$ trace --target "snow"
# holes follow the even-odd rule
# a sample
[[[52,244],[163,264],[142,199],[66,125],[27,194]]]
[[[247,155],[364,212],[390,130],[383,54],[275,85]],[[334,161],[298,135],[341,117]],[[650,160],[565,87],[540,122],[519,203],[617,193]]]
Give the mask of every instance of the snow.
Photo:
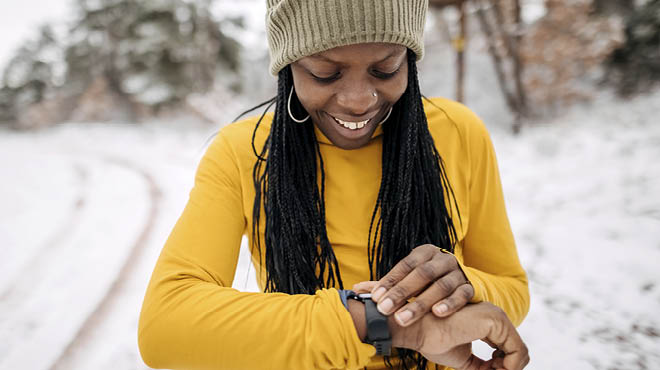
[[[7,257],[2,259],[0,294],[2,298],[0,329],[0,369],[85,368],[144,368],[137,356],[135,327],[141,299],[157,255],[184,204],[193,179],[194,168],[203,151],[203,141],[213,133],[208,127],[187,128],[180,124],[176,127],[164,125],[118,125],[72,124],[34,133],[0,132],[0,166],[3,176],[0,199],[2,205],[0,242]],[[105,351],[126,350],[118,357],[134,356],[118,366],[114,355]],[[103,327],[104,340],[91,340],[98,332]],[[83,364],[90,361],[99,363],[90,367]]]
[[[267,52],[265,24],[266,5],[266,1],[260,0],[241,0],[240,3],[234,0],[216,0],[212,5],[211,12],[216,19],[242,19],[243,23],[243,27],[236,26],[229,22],[223,23],[223,31],[235,39],[240,41],[244,48],[250,52],[245,52],[245,57],[249,58],[253,58],[260,53]],[[254,49],[258,49],[255,54]]]
[[[137,94],[136,99],[141,102],[150,105],[154,105],[157,103],[166,101],[174,96],[174,91],[171,86],[164,83],[153,83],[144,90]]]
[[[144,292],[159,253],[184,206],[192,185],[195,168],[216,126],[192,125],[183,121],[142,124],[63,124],[43,131],[17,132],[0,129],[0,244],[4,256],[0,261],[0,369],[145,369],[137,349],[137,321]],[[530,312],[519,329],[530,350],[532,360],[527,369],[660,369],[660,268],[660,120],[660,90],[631,100],[619,100],[606,90],[596,93],[593,103],[565,109],[559,117],[532,124],[515,137],[508,132],[511,119],[499,91],[482,42],[476,37],[469,45],[466,92],[468,103],[489,126],[497,154],[510,218],[523,266],[528,270],[532,302]],[[0,15],[0,67],[6,59],[10,45],[18,45],[25,31],[44,18],[66,12],[59,2],[24,0],[20,6],[5,7]],[[452,50],[436,36],[428,35],[428,56],[420,63],[422,90],[429,96],[453,96]],[[263,0],[245,0],[246,8],[230,7],[232,0],[218,0],[213,11],[244,16],[249,29],[240,40],[264,51]],[[245,291],[256,291],[255,272],[243,247],[233,287]],[[219,123],[258,101],[223,101]],[[492,351],[478,342],[474,351],[485,357]],[[527,17],[537,17],[542,8]],[[9,22],[21,18],[26,23]]]
[[[521,3],[522,14],[521,14],[523,22],[527,24],[531,24],[532,23],[543,16],[546,12],[545,4],[543,0],[522,0]]]
[[[519,330],[530,346],[534,368],[544,369],[559,368],[568,363],[574,368],[602,368],[651,369],[660,367],[660,321],[657,317],[660,307],[660,272],[655,261],[660,260],[660,184],[660,123],[654,115],[660,108],[660,92],[630,101],[620,101],[604,93],[590,106],[577,108],[561,119],[524,131],[521,137],[494,136],[511,221],[518,243],[522,262],[529,274],[532,297],[531,312]]]
[[[0,259],[0,338],[0,369],[88,369],[143,369],[136,345],[136,327],[140,304],[157,255],[184,205],[204,144],[216,128],[164,123],[140,125],[68,124],[37,132],[0,131],[0,169],[4,177],[0,187],[0,240],[6,258]],[[498,127],[491,127],[512,226],[517,239],[521,261],[529,273],[532,298],[531,311],[520,329],[533,357],[529,369],[554,369],[570,363],[574,369],[624,368],[639,369],[660,367],[660,321],[657,317],[660,301],[660,226],[660,126],[653,114],[660,109],[660,91],[628,101],[621,101],[604,92],[590,105],[576,107],[560,118],[528,127],[517,137]],[[242,255],[233,287],[255,291],[254,270],[248,271],[246,255]],[[475,348],[483,356],[490,352],[480,345]]]
[[[72,11],[67,1],[29,0],[23,0],[19,2],[13,2],[10,7],[9,0],[3,0],[4,4],[0,13],[0,70],[4,70],[4,68],[17,49],[28,39],[36,37],[38,28],[42,24],[54,21],[56,22],[65,19],[71,15]]]

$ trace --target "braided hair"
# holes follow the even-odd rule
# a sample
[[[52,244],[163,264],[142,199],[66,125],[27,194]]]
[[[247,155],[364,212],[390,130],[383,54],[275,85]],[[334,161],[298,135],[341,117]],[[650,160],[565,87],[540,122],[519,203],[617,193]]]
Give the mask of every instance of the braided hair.
[[[325,175],[322,156],[315,136],[313,124],[296,124],[287,113],[288,93],[294,84],[290,66],[279,72],[277,95],[271,103],[277,104],[269,135],[260,153],[255,149],[254,140],[263,115],[257,124],[252,143],[257,160],[253,172],[255,191],[252,233],[254,244],[261,253],[262,243],[259,228],[262,209],[265,216],[265,231],[264,236],[266,276],[265,292],[282,292],[292,294],[312,294],[320,288],[331,287],[344,288],[338,263],[327,234],[325,216]],[[423,108],[414,52],[408,49],[408,87],[394,107],[390,118],[383,124],[382,179],[367,238],[370,280],[379,280],[418,245],[429,243],[451,252],[457,239],[456,232],[445,202],[450,199],[457,204],[447,177],[443,162],[435,146]],[[414,351],[399,349],[400,367],[407,370],[411,366],[426,370],[426,359]]]

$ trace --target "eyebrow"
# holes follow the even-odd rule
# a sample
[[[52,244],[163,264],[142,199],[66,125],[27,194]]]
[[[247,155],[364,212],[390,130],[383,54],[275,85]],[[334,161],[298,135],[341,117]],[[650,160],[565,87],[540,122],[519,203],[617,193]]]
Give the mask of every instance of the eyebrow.
[[[339,62],[320,54],[316,54],[318,55],[314,55],[310,56],[311,58],[324,60],[334,64],[340,64],[338,65],[345,64],[340,62]],[[373,64],[377,64],[385,61],[391,58],[397,54],[398,50],[394,50],[384,58],[380,60],[373,63]]]

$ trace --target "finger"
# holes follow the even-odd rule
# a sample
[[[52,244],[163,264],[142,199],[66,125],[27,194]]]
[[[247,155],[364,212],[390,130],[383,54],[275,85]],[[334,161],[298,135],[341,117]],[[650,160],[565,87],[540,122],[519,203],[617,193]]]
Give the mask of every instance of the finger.
[[[521,370],[527,365],[529,361],[529,357],[527,348],[522,341],[518,336],[517,343],[514,344],[515,348],[508,352],[503,346],[504,353],[505,352],[503,360],[503,368],[510,370]],[[516,339],[512,339],[513,342]]]
[[[466,305],[472,298],[474,294],[474,289],[471,284],[463,283],[457,287],[449,297],[437,303],[433,307],[433,313],[439,317],[445,317],[454,313]],[[465,281],[462,272],[456,271],[459,275],[458,279],[464,281]]]
[[[497,350],[493,351],[492,356],[493,359],[503,359],[505,356],[505,352],[499,349],[495,349]]]
[[[502,367],[508,370],[521,370],[529,363],[530,359],[526,346],[524,351],[518,352],[514,354],[505,354],[505,357],[503,359],[503,365]]]
[[[473,354],[470,354],[466,362],[461,366],[456,368],[459,370],[489,370],[494,367],[492,364],[492,360],[485,361],[478,357]]]
[[[421,264],[414,269],[398,283],[386,292],[380,299],[378,306],[379,311],[384,314],[388,315],[405,305],[409,298],[413,297],[426,290],[435,286],[434,294],[441,294],[436,296],[434,301],[428,301],[422,302],[423,306],[420,306],[417,311],[424,312],[430,311],[431,305],[451,294],[459,284],[460,274],[443,281],[442,277],[453,269],[457,271],[457,264],[455,259],[452,255],[436,254],[431,260]],[[463,277],[460,281],[465,282]]]
[[[373,288],[377,283],[377,281],[365,281],[363,282],[357,283],[353,286],[352,290],[359,294],[363,293],[367,293],[371,292]]]
[[[491,359],[492,360],[485,361],[481,364],[479,370],[492,370],[497,368],[493,365],[493,360]]]
[[[500,313],[502,319],[493,321],[495,327],[492,327],[488,336],[488,340],[497,345],[498,348],[504,352],[503,363],[503,368],[510,370],[522,370],[529,362],[529,356],[527,347],[516,330],[503,312]]]
[[[482,341],[489,345],[492,348],[497,350],[498,348],[496,344],[491,341],[487,338],[483,338]]]
[[[496,358],[492,359],[491,367],[495,369],[504,369],[505,367],[504,368],[503,358]]]
[[[432,307],[438,307],[437,303],[440,302],[454,311],[466,304],[468,300],[463,300],[460,294],[465,294],[460,292],[456,295],[456,289],[466,285],[464,275],[458,270],[454,270],[436,280],[412,302],[406,304],[396,312],[395,317],[401,326],[408,326],[421,318],[430,311]],[[405,284],[406,279],[399,284]],[[451,298],[444,299],[449,296]]]
[[[439,249],[431,244],[426,244],[416,248],[407,256],[400,261],[383,277],[379,280],[377,286],[374,287],[372,291],[372,300],[378,303],[384,294],[404,278],[412,271],[420,265],[432,259]]]
[[[503,361],[505,354],[502,350],[498,349],[492,352],[491,363],[492,368],[497,369],[504,368],[504,365]]]

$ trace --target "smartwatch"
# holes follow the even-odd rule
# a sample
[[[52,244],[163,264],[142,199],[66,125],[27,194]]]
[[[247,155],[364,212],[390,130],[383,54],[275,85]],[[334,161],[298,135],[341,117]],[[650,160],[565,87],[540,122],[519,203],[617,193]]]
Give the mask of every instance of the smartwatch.
[[[362,294],[358,294],[352,291],[347,291],[347,298],[357,300],[361,302],[365,305],[365,314],[367,330],[367,335],[365,341],[375,347],[378,355],[385,356],[390,356],[391,352],[392,341],[388,323],[388,318],[377,310],[376,303],[372,301],[371,294],[367,293]]]

